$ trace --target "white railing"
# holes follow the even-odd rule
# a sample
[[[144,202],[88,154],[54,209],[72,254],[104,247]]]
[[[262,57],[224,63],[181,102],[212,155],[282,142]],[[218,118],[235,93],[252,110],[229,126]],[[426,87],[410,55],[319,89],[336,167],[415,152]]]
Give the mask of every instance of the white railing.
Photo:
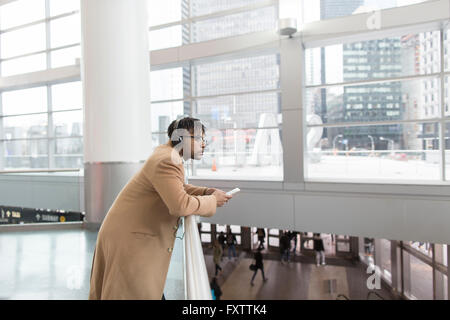
[[[212,296],[203,251],[202,245],[197,225],[198,221],[198,216],[191,215],[184,218],[184,230],[185,234],[184,238],[185,260],[185,269],[184,267],[185,274],[186,296],[187,300],[212,300]],[[184,163],[185,173],[185,183],[188,183],[188,178],[190,170],[188,163]]]
[[[185,218],[185,258],[185,272],[187,296],[187,300],[212,300],[211,291],[201,241],[197,225],[197,217],[192,215]]]

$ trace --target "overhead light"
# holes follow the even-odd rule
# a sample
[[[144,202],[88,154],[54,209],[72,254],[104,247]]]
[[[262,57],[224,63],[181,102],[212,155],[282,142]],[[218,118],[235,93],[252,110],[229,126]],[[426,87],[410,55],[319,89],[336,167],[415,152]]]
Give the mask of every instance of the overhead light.
[[[288,36],[291,38],[293,34],[295,34],[297,31],[297,22],[295,18],[285,18],[279,20],[279,29],[278,31],[281,36]]]

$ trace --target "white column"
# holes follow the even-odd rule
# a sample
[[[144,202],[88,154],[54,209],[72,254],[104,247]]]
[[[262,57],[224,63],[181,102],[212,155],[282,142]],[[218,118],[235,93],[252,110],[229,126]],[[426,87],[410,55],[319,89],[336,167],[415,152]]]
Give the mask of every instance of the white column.
[[[149,155],[151,146],[150,109],[150,65],[148,43],[147,0],[81,0],[82,51],[81,76],[83,82],[84,102],[84,146],[86,215],[88,223],[100,223],[119,191]]]
[[[299,38],[284,38],[280,40],[280,51],[281,61],[280,72],[281,90],[282,112],[282,138],[284,171],[284,185],[286,189],[302,189],[304,180],[303,155],[304,138],[303,131],[304,124],[303,117],[303,94],[302,89],[303,83],[303,49]]]

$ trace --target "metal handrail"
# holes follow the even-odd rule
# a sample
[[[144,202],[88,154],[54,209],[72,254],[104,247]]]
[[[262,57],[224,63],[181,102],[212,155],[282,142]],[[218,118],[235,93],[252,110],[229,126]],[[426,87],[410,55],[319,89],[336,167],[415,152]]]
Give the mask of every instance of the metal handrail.
[[[212,300],[212,296],[202,247],[199,233],[197,225],[196,216],[193,215],[185,217],[185,251],[186,255],[185,264],[187,295],[187,300]]]
[[[369,300],[370,295],[373,294],[377,296],[382,300],[385,300],[381,295],[374,291],[369,291],[371,292],[368,292],[367,296],[367,300]]]

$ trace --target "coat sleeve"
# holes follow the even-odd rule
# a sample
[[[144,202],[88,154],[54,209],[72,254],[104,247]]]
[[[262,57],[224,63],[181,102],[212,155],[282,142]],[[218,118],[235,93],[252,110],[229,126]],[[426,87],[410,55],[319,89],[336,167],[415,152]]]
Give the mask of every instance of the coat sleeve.
[[[189,184],[184,184],[184,188],[187,194],[188,193],[190,195],[205,195],[207,191],[208,188],[206,187],[200,187]]]
[[[202,196],[196,195],[189,195],[184,188],[182,165],[178,165],[174,163],[169,159],[166,159],[159,162],[156,166],[151,178],[151,182],[156,191],[162,199],[165,204],[168,208],[171,215],[178,216],[200,215],[201,216],[209,217],[214,215],[216,211],[216,206],[217,202],[215,196],[211,195]]]

